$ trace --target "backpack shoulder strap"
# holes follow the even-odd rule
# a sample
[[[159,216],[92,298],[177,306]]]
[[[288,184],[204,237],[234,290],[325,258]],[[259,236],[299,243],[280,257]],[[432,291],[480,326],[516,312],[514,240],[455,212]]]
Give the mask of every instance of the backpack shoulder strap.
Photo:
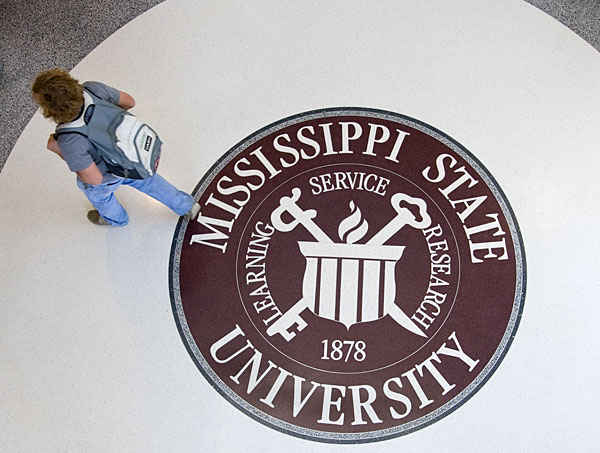
[[[62,123],[57,126],[55,132],[55,136],[70,133],[76,133],[87,137],[88,133],[87,132],[88,128],[85,120],[90,107],[94,106],[96,102],[95,96],[86,89],[83,90],[84,104],[81,114],[77,118],[70,122],[66,123]]]

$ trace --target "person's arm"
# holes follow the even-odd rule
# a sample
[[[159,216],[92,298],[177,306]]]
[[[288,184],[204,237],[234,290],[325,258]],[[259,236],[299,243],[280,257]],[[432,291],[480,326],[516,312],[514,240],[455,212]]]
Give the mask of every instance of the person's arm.
[[[64,158],[56,140],[55,139],[53,134],[50,134],[50,135],[47,142],[47,149],[59,156],[60,158],[64,160]]]
[[[128,110],[134,107],[135,105],[135,101],[133,97],[127,93],[120,91],[119,92],[119,100],[117,105],[122,108],[126,110]]]
[[[87,184],[93,185],[95,186],[102,183],[103,179],[103,176],[100,170],[93,161],[88,167],[82,170],[76,172],[80,180]],[[57,155],[64,160],[64,157],[53,134],[51,134],[48,140],[47,145],[47,149],[51,151]]]
[[[95,163],[92,162],[86,169],[82,170],[76,172],[80,180],[87,184],[95,186],[101,184],[103,180],[103,176],[100,170]]]

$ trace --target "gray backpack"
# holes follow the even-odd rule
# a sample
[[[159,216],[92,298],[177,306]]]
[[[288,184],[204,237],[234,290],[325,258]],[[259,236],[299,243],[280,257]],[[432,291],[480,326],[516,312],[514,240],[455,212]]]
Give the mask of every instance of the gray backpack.
[[[122,177],[134,179],[146,179],[154,175],[159,163],[162,143],[156,133],[147,125],[141,122],[138,118],[118,106],[103,100],[96,96],[88,89],[84,87],[84,105],[81,116],[71,122],[58,125],[55,133],[56,137],[62,134],[75,133],[85,136],[94,144],[100,156],[106,164],[110,173]]]

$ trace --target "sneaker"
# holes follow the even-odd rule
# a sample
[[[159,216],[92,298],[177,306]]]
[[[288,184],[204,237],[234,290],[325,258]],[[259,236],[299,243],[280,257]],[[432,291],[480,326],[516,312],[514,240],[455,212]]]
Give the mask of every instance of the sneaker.
[[[191,220],[195,218],[198,214],[200,210],[200,205],[196,202],[194,202],[194,203],[190,209],[185,215],[185,217],[190,219]]]
[[[110,225],[108,221],[101,217],[98,211],[96,210],[92,210],[87,213],[87,217],[89,221],[97,225]]]

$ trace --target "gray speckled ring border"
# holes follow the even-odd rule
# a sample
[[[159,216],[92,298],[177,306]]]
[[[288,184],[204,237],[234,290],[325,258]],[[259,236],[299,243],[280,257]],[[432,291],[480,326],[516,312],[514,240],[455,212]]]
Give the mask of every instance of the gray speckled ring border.
[[[423,132],[441,142],[457,153],[469,163],[484,180],[495,196],[509,225],[514,247],[517,280],[512,312],[507,327],[496,352],[478,376],[459,394],[443,406],[421,418],[392,428],[362,433],[332,433],[303,428],[277,419],[261,411],[241,398],[219,378],[206,361],[194,341],[188,326],[182,306],[179,284],[180,257],[183,241],[189,220],[182,217],[177,224],[171,249],[169,271],[169,285],[171,300],[175,321],[186,348],[199,369],[212,386],[232,404],[256,420],[279,431],[309,440],[333,443],[360,443],[384,440],[407,434],[424,427],[448,415],[462,405],[481,388],[497,368],[506,354],[514,338],[522,315],[526,285],[526,267],[524,247],[519,227],[513,212],[504,194],[495,180],[479,160],[460,144],[437,129],[422,122],[406,116],[382,110],[354,107],[342,107],[315,110],[292,116],[271,124],[254,133],[237,144],[221,157],[205,175],[193,192],[197,201],[210,183],[228,163],[249,146],[275,131],[300,122],[327,117],[351,115],[384,119],[400,123]]]

